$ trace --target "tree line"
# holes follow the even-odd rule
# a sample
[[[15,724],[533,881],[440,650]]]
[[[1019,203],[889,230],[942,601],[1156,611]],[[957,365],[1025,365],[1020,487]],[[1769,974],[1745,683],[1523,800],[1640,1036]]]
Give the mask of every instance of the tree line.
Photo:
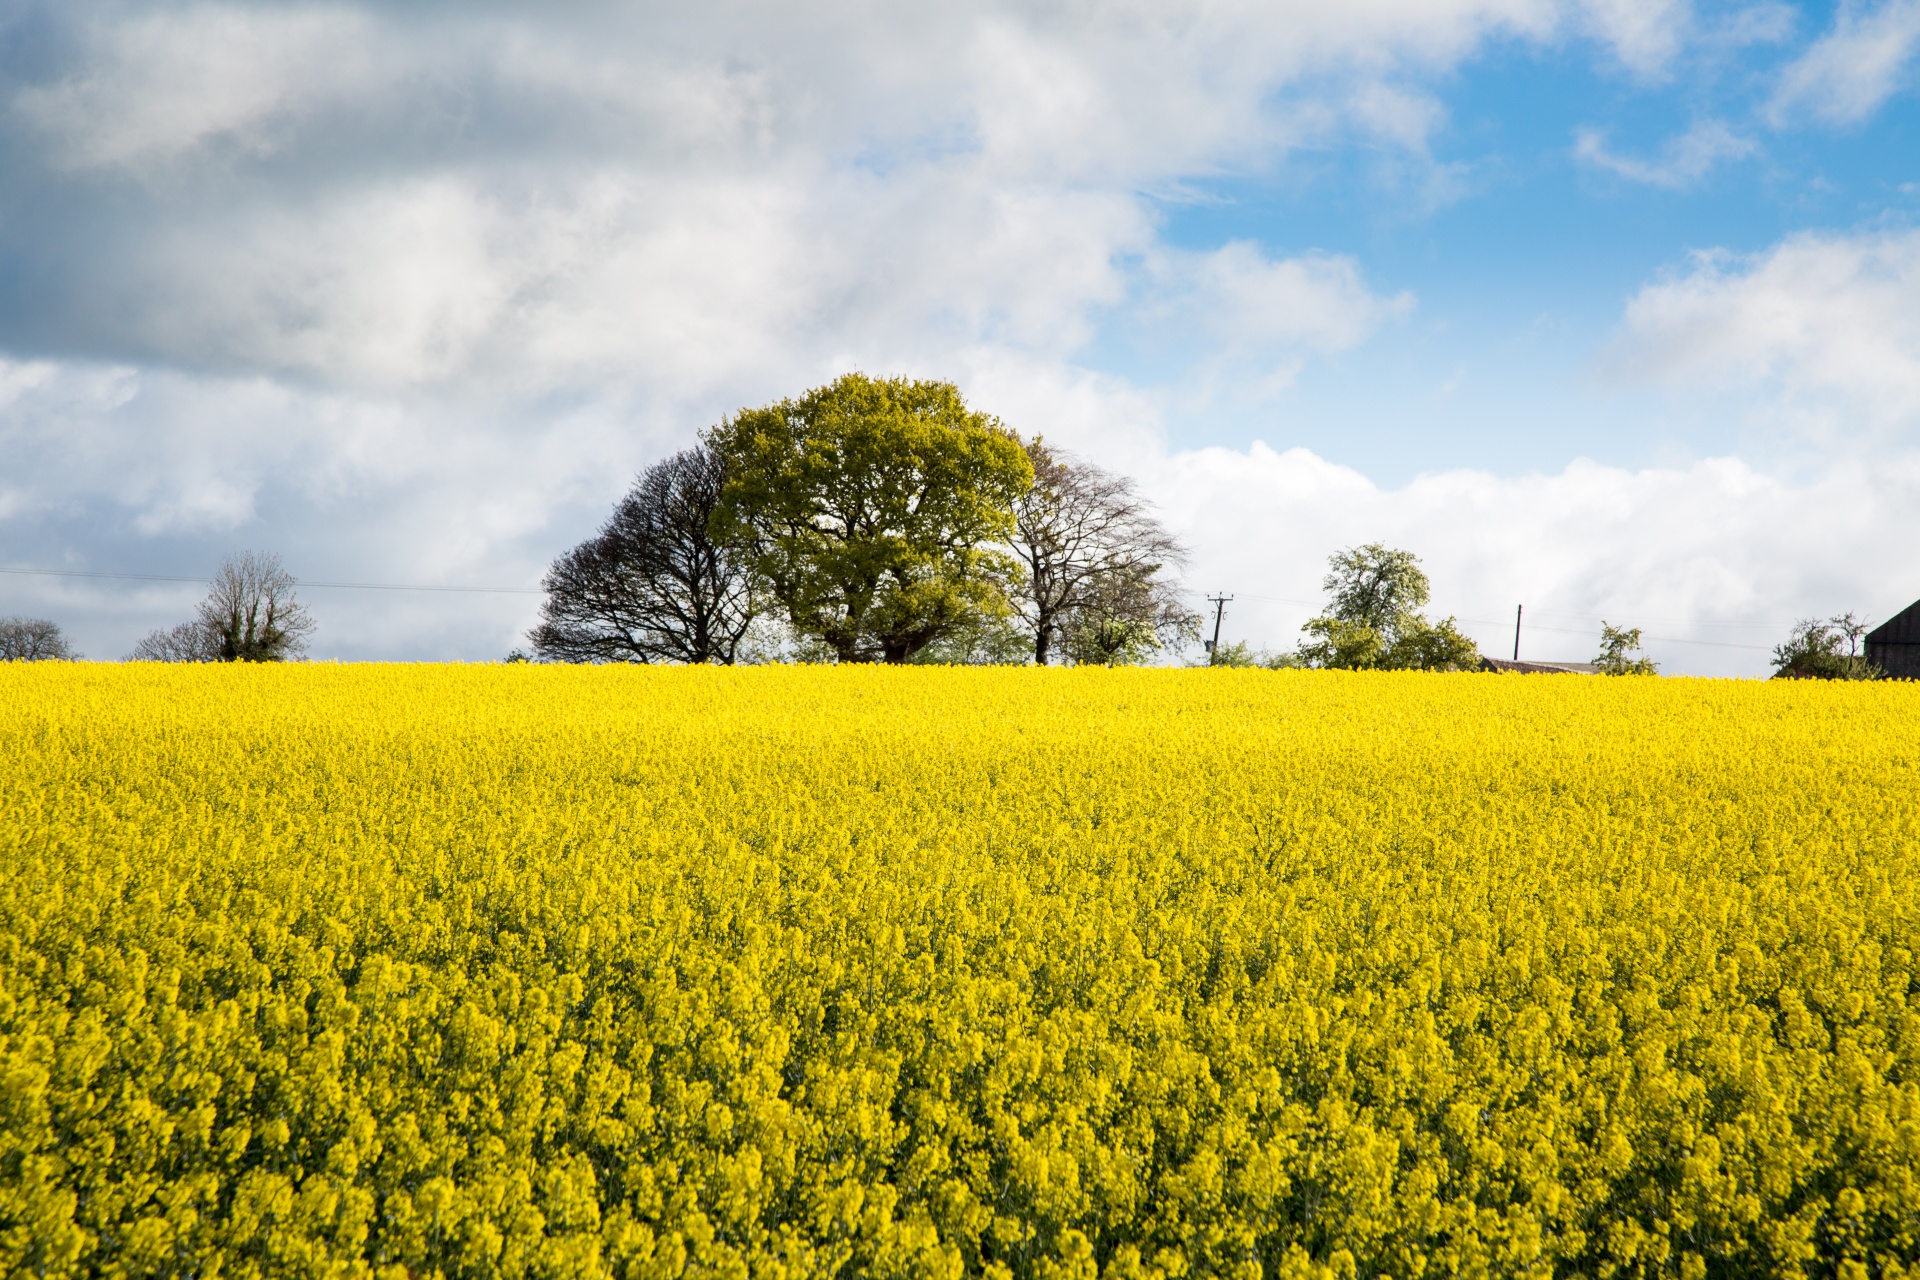
[[[994,416],[969,408],[953,383],[849,374],[799,397],[740,412],[704,432],[696,445],[644,470],[596,534],[559,557],[544,575],[540,620],[529,636],[535,659],[558,662],[723,663],[771,658],[847,662],[1136,664],[1193,642],[1201,624],[1177,577],[1188,555],[1130,480],[1014,431]],[[1447,671],[1480,669],[1485,660],[1454,618],[1428,619],[1430,583],[1415,554],[1376,542],[1335,552],[1323,583],[1329,601],[1291,652],[1256,652],[1245,642],[1207,648],[1208,665]],[[142,638],[128,660],[173,662],[282,661],[303,656],[315,621],[295,597],[296,581],[274,554],[249,551],[226,558],[192,619]],[[1858,652],[1865,625],[1848,615],[1800,622],[1774,654],[1776,678],[1873,679],[1883,675]],[[50,620],[0,617],[0,661],[78,658]],[[1605,624],[1594,669],[1609,675],[1656,674],[1639,630]]]
[[[306,639],[316,626],[313,618],[295,597],[296,581],[275,554],[246,551],[225,557],[194,617],[171,628],[155,630],[138,642],[124,660],[167,662],[279,662],[304,656]],[[81,659],[52,620],[18,617],[0,618],[0,661],[75,660]]]
[[[769,656],[844,662],[1019,662],[1117,665],[1142,661],[1197,639],[1201,618],[1187,603],[1176,573],[1188,555],[1129,480],[1014,432],[997,418],[968,407],[954,384],[850,374],[800,397],[740,412],[705,432],[696,445],[645,470],[596,534],[557,559],[545,576],[541,620],[530,634],[532,657],[543,661],[727,663]],[[1371,543],[1334,553],[1326,580],[1328,607],[1303,628],[1307,639],[1285,654],[1254,653],[1245,643],[1207,647],[1209,665],[1448,671],[1479,669],[1484,659],[1454,618],[1428,619],[1429,581],[1413,552]],[[1638,632],[1608,625],[1596,667],[1607,674],[1651,674]]]
[[[1187,555],[1129,480],[1018,434],[992,415],[969,408],[953,384],[854,374],[798,397],[738,413],[704,433],[698,444],[645,470],[597,534],[560,557],[545,576],[541,620],[530,636],[535,657],[548,661],[733,663],[747,656],[756,633],[790,656],[847,662],[1006,661],[1136,662],[1197,634],[1199,616],[1185,605],[1177,574]]]

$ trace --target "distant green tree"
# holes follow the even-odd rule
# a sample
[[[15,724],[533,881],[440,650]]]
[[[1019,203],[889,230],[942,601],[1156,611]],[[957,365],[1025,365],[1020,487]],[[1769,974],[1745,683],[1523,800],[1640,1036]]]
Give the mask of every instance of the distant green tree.
[[[1454,618],[1431,622],[1420,611],[1430,598],[1430,584],[1415,554],[1376,542],[1334,553],[1323,587],[1329,594],[1328,610],[1302,627],[1309,637],[1296,654],[1305,665],[1338,669],[1400,669],[1448,671],[1477,669],[1481,660],[1475,643],[1459,631]]]
[[[1323,581],[1323,588],[1330,593],[1328,614],[1347,622],[1364,625],[1390,638],[1430,600],[1430,584],[1415,553],[1376,542],[1337,552],[1329,558],[1330,571]]]
[[[1480,669],[1482,658],[1475,642],[1459,630],[1452,616],[1434,623],[1420,616],[1397,637],[1389,652],[1394,668],[1435,671],[1465,671]]]
[[[967,622],[918,651],[907,661],[920,665],[974,666],[995,665],[1026,665],[1034,660],[1034,643],[1028,631],[1013,618],[981,616]]]
[[[994,417],[968,408],[953,384],[847,374],[828,386],[758,409],[743,411],[709,432],[708,442],[725,461],[728,476],[715,517],[717,537],[750,546],[752,563],[798,635],[818,638],[843,662],[901,662],[978,619],[1005,617],[1013,611],[1007,593],[1019,567],[996,546],[1014,533],[1013,503],[1032,485],[1033,471],[1021,442]]]
[[[1304,665],[1297,654],[1289,652],[1272,652],[1262,649],[1255,650],[1245,639],[1231,644],[1222,643],[1206,653],[1205,667],[1285,669],[1294,668]]]
[[[1866,624],[1850,612],[1827,619],[1806,619],[1796,623],[1788,640],[1774,649],[1775,678],[1846,680],[1870,680],[1884,678],[1884,671],[1868,662],[1858,649],[1867,629]]]
[[[1313,618],[1302,628],[1311,639],[1299,645],[1298,654],[1306,665],[1320,668],[1354,670],[1373,669],[1386,666],[1387,640],[1381,631],[1370,625],[1329,614]]]
[[[1604,621],[1601,648],[1593,663],[1601,674],[1618,676],[1625,675],[1657,675],[1657,665],[1642,653],[1642,634],[1640,628],[1616,628]]]

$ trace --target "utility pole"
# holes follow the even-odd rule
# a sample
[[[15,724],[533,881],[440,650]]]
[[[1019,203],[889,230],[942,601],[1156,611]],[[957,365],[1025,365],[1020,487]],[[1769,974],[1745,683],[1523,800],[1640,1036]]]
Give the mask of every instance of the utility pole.
[[[1209,655],[1213,654],[1217,649],[1225,603],[1235,599],[1230,595],[1223,594],[1215,597],[1208,597],[1207,601],[1216,605],[1216,616],[1212,639],[1206,642],[1204,646]]]
[[[1519,661],[1520,640],[1523,605],[1517,605],[1513,657],[1514,662]]]

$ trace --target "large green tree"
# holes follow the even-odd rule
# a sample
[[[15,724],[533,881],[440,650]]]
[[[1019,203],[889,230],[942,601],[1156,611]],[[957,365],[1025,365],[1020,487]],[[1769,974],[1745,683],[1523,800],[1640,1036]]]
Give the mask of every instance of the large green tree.
[[[1641,628],[1616,628],[1603,620],[1601,647],[1593,662],[1600,674],[1613,676],[1632,675],[1655,675],[1658,671],[1658,665],[1644,655]]]
[[[753,563],[798,633],[820,639],[844,662],[904,662],[927,645],[983,618],[1008,616],[1007,586],[1018,566],[995,546],[1013,534],[1013,504],[1033,483],[1033,471],[1019,439],[993,416],[970,409],[952,383],[872,378],[855,372],[799,398],[741,412],[708,433],[709,444],[726,459],[728,477],[715,518],[720,535],[751,543]]]
[[[1311,666],[1345,669],[1472,670],[1482,661],[1473,641],[1459,631],[1453,617],[1431,622],[1420,611],[1430,598],[1430,584],[1414,553],[1374,543],[1336,552],[1329,560],[1330,571],[1322,583],[1329,594],[1328,610],[1303,626],[1310,639],[1299,647],[1298,658]]]
[[[1860,654],[1860,642],[1867,630],[1867,625],[1850,612],[1826,620],[1808,619],[1796,623],[1788,641],[1774,649],[1775,678],[1847,680],[1870,680],[1883,678],[1884,672]]]

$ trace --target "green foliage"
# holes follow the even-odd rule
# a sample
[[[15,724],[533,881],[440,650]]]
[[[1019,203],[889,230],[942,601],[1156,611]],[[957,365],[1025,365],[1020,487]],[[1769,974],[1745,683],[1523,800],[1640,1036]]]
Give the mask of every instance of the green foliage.
[[[1240,668],[1290,669],[1305,665],[1295,653],[1256,650],[1245,639],[1231,644],[1223,643],[1210,650],[1203,665],[1211,667]]]
[[[952,384],[847,375],[800,398],[742,412],[709,433],[709,442],[725,459],[728,478],[715,519],[720,536],[751,545],[753,562],[798,633],[819,638],[842,662],[903,661],[974,620],[1010,614],[1006,585],[1018,568],[1009,556],[991,546],[1013,534],[1012,503],[1032,484],[1032,470],[1021,443],[992,416],[969,410]]]
[[[1419,610],[1430,598],[1429,582],[1414,553],[1373,543],[1339,552],[1330,557],[1330,571],[1322,583],[1330,595],[1328,611],[1302,627],[1309,637],[1296,653],[1302,664],[1322,668],[1356,670],[1373,669],[1454,671],[1478,669],[1481,657],[1473,641],[1459,631],[1453,617],[1432,623]]]
[[[1348,670],[1376,669],[1383,666],[1388,646],[1379,630],[1365,623],[1323,614],[1309,621],[1302,629],[1312,638],[1300,645],[1298,654],[1303,663],[1312,667]]]
[[[1401,632],[1389,652],[1389,666],[1395,669],[1435,671],[1466,671],[1480,669],[1481,656],[1474,641],[1458,630],[1455,619],[1451,617],[1433,623],[1422,617],[1416,617]]]
[[[1147,661],[1164,648],[1177,648],[1197,638],[1200,619],[1182,602],[1172,584],[1158,577],[1162,565],[1148,562],[1110,569],[1084,582],[1078,601],[1065,614],[1061,632],[1062,650],[1076,665],[1125,666]]]
[[[1657,665],[1642,654],[1638,657],[1631,656],[1642,649],[1642,634],[1639,628],[1616,628],[1603,621],[1602,644],[1594,663],[1602,675],[1657,675]]]
[[[1075,665],[1111,666],[1134,665],[1150,658],[1160,648],[1153,625],[1143,619],[1082,613],[1074,618],[1063,634],[1063,651]]]
[[[1323,588],[1330,593],[1328,615],[1352,624],[1369,627],[1385,636],[1389,646],[1401,626],[1430,600],[1429,582],[1413,552],[1389,548],[1377,542],[1337,552],[1329,558],[1330,571],[1323,581]]]
[[[1824,620],[1806,619],[1796,624],[1788,640],[1774,649],[1775,678],[1839,680],[1870,680],[1884,678],[1884,672],[1858,651],[1867,626],[1850,612]]]
[[[1034,658],[1034,645],[1031,635],[1013,619],[1006,617],[978,616],[964,622],[953,631],[937,639],[913,655],[908,662],[918,665],[971,666],[1016,666],[1030,664]]]

